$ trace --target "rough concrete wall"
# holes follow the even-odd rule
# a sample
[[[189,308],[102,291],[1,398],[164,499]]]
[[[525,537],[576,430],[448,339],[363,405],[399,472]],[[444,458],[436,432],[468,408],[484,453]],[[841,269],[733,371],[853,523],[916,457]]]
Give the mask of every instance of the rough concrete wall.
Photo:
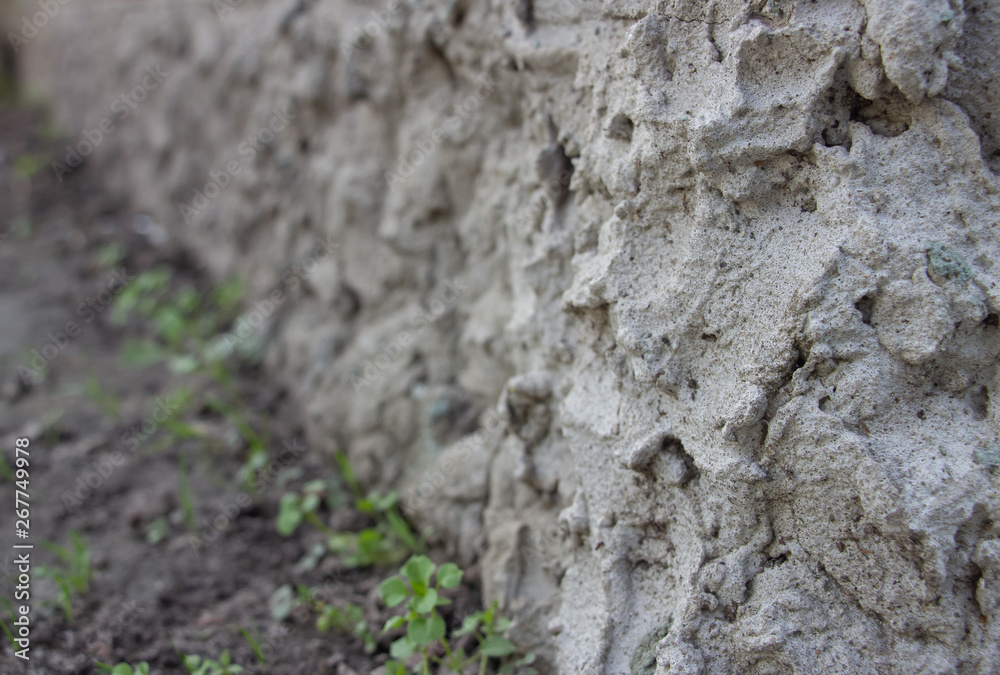
[[[101,144],[95,156],[117,188],[195,249],[220,273],[246,274],[255,298],[282,287],[294,295],[269,317],[269,362],[307,406],[313,448],[346,448],[366,481],[401,487],[412,517],[430,524],[463,560],[481,559],[485,591],[513,609],[516,639],[550,659],[560,673],[995,673],[1000,666],[1000,520],[997,392],[1000,117],[996,117],[1000,10],[985,0],[717,0],[534,0],[357,3],[346,0],[245,2],[228,10],[218,2],[71,4],[32,46],[29,63],[79,129],[93,127],[151,63],[170,74]],[[187,223],[178,209],[234,158],[242,172]],[[336,254],[301,276],[302,288],[288,289],[281,274],[313,249],[317,237],[335,243]],[[276,105],[295,115],[251,160],[239,144],[269,123]]]

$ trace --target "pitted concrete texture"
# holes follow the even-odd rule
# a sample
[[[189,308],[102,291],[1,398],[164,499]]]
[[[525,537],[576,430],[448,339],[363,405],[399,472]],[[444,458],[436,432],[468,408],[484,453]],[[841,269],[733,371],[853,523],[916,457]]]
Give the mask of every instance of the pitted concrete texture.
[[[1000,665],[1000,521],[997,391],[1000,235],[998,223],[1000,8],[984,0],[691,0],[315,1],[119,3],[68,4],[28,49],[28,64],[73,130],[91,129],[154,63],[168,74],[91,155],[114,187],[198,252],[218,274],[244,273],[256,299],[281,286],[294,296],[269,315],[267,365],[289,383],[308,410],[312,448],[346,449],[365,482],[402,489],[410,516],[434,531],[463,562],[481,561],[485,591],[516,617],[512,637],[558,673],[653,675],[715,673],[996,673]],[[281,275],[315,248],[317,239],[336,243],[335,254],[291,277]],[[241,168],[224,186],[208,187],[231,160]],[[287,127],[265,134],[275,109],[287,112]]]

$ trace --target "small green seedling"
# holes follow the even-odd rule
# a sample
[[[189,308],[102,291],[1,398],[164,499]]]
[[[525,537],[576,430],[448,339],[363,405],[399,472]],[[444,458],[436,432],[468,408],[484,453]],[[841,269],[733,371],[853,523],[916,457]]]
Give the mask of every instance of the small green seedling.
[[[251,631],[242,626],[238,629],[250,647],[261,668],[262,672],[266,674],[269,670],[266,657],[260,639],[260,637],[256,630]]]
[[[285,494],[281,497],[277,522],[277,531],[283,536],[291,536],[298,528],[304,520],[321,532],[329,537],[336,536],[336,532],[323,523],[317,513],[324,498],[332,508],[336,508],[340,503],[339,494],[336,483],[322,480],[314,480],[305,484],[300,493],[290,492]]]
[[[480,675],[485,675],[489,659],[507,657],[514,653],[516,647],[503,635],[511,621],[500,616],[495,602],[487,609],[467,617],[459,630],[452,633],[452,639],[471,634],[478,639],[478,648],[468,655],[462,648],[452,649],[446,634],[446,624],[437,612],[437,607],[450,604],[450,600],[441,596],[440,591],[457,587],[461,583],[463,572],[453,563],[446,563],[438,567],[426,556],[418,555],[410,558],[401,569],[399,574],[383,581],[379,588],[381,598],[388,608],[404,605],[405,613],[388,620],[383,629],[383,633],[405,627],[405,634],[393,642],[390,649],[392,659],[386,663],[386,672],[392,675],[405,675],[409,672],[404,662],[415,653],[421,654],[420,675],[430,675],[432,661],[443,665],[455,672],[463,672],[465,668],[478,661]],[[530,654],[518,661],[501,667],[501,672],[514,673],[515,669],[533,662],[534,656]],[[431,654],[431,647],[439,642],[445,654],[443,658]],[[533,670],[521,670],[526,675]]]
[[[344,506],[345,497],[338,481],[312,481],[304,486],[301,493],[286,493],[281,499],[277,525],[278,532],[284,536],[292,535],[303,521],[310,523],[325,536],[328,550],[342,557],[347,567],[360,567],[397,564],[410,553],[422,553],[425,547],[422,538],[416,534],[398,511],[398,494],[394,492],[384,495],[374,492],[364,495],[346,456],[341,451],[336,457],[341,469],[341,478],[354,498],[354,508],[374,520],[374,525],[359,532],[340,532],[332,530],[317,516],[324,497],[331,511]]]
[[[0,627],[12,646],[12,650],[16,652],[19,648],[16,638],[9,626],[7,622],[10,621],[10,625],[13,625],[16,615],[13,603],[8,599],[4,597],[0,599],[0,603],[3,607],[3,614],[6,618],[0,618]]]
[[[384,603],[391,608],[405,603],[406,613],[388,620],[383,629],[383,633],[406,626],[406,634],[392,643],[390,652],[394,660],[386,664],[390,673],[412,654],[419,651],[422,656],[422,674],[430,674],[429,646],[437,642],[441,642],[449,659],[456,655],[451,651],[445,636],[446,628],[444,621],[437,613],[436,607],[450,604],[450,600],[439,595],[439,590],[455,588],[461,583],[463,572],[453,562],[442,565],[440,569],[426,556],[418,555],[410,558],[400,570],[399,574],[383,581],[378,590]]]
[[[240,410],[215,396],[209,396],[206,401],[207,406],[223,415],[233,426],[248,448],[247,457],[237,476],[238,480],[248,486],[252,484],[257,472],[267,466],[270,458],[267,448],[270,442],[270,436],[265,421],[262,434],[258,434],[247,420],[247,416],[244,410],[245,406],[240,405]],[[239,395],[234,392],[233,396],[239,400]]]
[[[17,156],[13,163],[13,167],[15,175],[23,179],[30,179],[36,174],[48,163],[47,159],[44,155],[33,153],[28,153]]]
[[[145,532],[147,542],[151,545],[155,546],[167,538],[170,532],[170,523],[165,517],[161,516],[151,522],[146,528]]]
[[[118,400],[115,396],[104,391],[99,380],[96,376],[92,375],[87,378],[85,386],[85,391],[88,398],[98,406],[106,417],[117,423],[121,423],[120,404]]]
[[[110,243],[101,247],[97,252],[97,264],[102,268],[109,271],[121,262],[125,256],[125,249],[121,244],[115,243]]]
[[[142,662],[135,665],[134,666],[126,663],[121,663],[114,666],[96,661],[95,665],[100,672],[112,675],[149,675],[150,669],[148,662]]]
[[[43,542],[44,546],[58,557],[60,563],[59,567],[39,566],[36,572],[41,576],[45,576],[54,580],[60,590],[59,599],[65,617],[68,622],[73,622],[72,595],[86,595],[91,575],[91,554],[87,544],[79,532],[71,531],[72,549],[68,549],[48,542]]]
[[[181,454],[178,459],[178,493],[181,504],[185,522],[190,532],[197,533],[197,525],[194,505],[186,459],[185,455]]]
[[[14,473],[12,468],[7,460],[5,455],[0,454],[0,482],[9,482],[13,481]]]
[[[367,528],[357,533],[336,531],[326,525],[318,515],[322,498],[339,499],[339,493],[334,482],[317,480],[306,484],[301,493],[287,493],[281,498],[277,523],[278,532],[284,536],[291,536],[304,520],[325,535],[327,550],[343,557],[348,567],[394,564],[420,546],[419,540],[399,514],[395,512],[396,494],[383,497],[377,495],[358,501],[366,504],[361,510],[376,519],[375,527]]]
[[[184,655],[183,660],[184,665],[191,675],[238,675],[244,672],[243,667],[232,663],[229,651],[225,649],[220,655],[219,660],[212,660],[196,655]]]
[[[317,615],[316,626],[317,630],[322,633],[332,630],[353,635],[362,641],[366,652],[370,654],[376,652],[376,637],[365,618],[363,608],[350,602],[340,606],[325,603],[316,599],[315,594],[308,588],[304,586],[298,586],[299,604],[305,606]]]

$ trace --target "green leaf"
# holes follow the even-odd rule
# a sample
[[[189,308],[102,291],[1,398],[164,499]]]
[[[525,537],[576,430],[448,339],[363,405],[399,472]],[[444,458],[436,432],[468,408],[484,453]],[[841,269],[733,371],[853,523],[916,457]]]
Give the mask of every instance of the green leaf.
[[[386,675],[407,675],[405,664],[399,661],[393,660],[389,660],[384,665]]]
[[[390,647],[390,653],[393,658],[405,661],[416,650],[417,646],[408,636],[403,636],[392,643]]]
[[[396,616],[398,617],[393,617],[387,620],[382,630],[383,634],[393,630],[397,629],[403,625],[406,621],[405,617],[401,616]]]
[[[185,322],[183,317],[179,311],[172,307],[163,307],[157,314],[154,321],[159,332],[167,343],[173,345],[179,344],[185,333]]]
[[[278,621],[282,621],[290,615],[294,607],[295,601],[295,596],[291,586],[286,584],[281,586],[274,592],[269,600],[270,613],[273,618]]]
[[[301,506],[301,510],[305,512],[310,512],[315,511],[318,507],[320,502],[320,498],[318,494],[314,492],[308,492],[302,499]]]
[[[412,551],[419,552],[423,550],[423,544],[413,532],[409,525],[399,514],[394,506],[385,511],[385,517],[391,529],[402,542]]]
[[[357,539],[356,534],[349,532],[339,532],[330,536],[327,541],[327,545],[330,551],[336,553],[344,553],[350,551],[355,548]]]
[[[277,531],[283,536],[289,536],[295,532],[302,520],[303,514],[300,508],[299,499],[297,495],[293,493],[287,493],[280,499],[280,507],[279,514],[277,518]]]
[[[343,478],[349,489],[355,497],[360,499],[362,496],[361,489],[354,472],[346,455],[343,451],[338,451],[335,455],[335,459],[341,470]]]
[[[115,666],[114,667],[111,672],[111,675],[133,675],[133,670],[131,666],[127,664],[123,663]]]
[[[394,607],[406,600],[410,593],[403,580],[398,577],[392,577],[385,580],[380,584],[379,591],[384,603],[389,607]]]
[[[401,571],[406,578],[410,580],[416,591],[418,585],[426,587],[429,583],[435,568],[434,564],[428,557],[421,555],[417,555],[410,558],[405,564]]]
[[[171,372],[177,374],[189,374],[195,372],[201,368],[201,362],[194,356],[190,354],[177,356],[170,359],[168,366]]]
[[[427,646],[443,637],[445,633],[445,625],[443,619],[438,616],[433,616],[429,617],[419,617],[411,620],[408,625],[407,630],[407,637],[416,644],[420,646]]]
[[[361,531],[358,535],[358,543],[361,549],[367,553],[372,554],[378,554],[384,543],[384,538],[380,532],[374,528],[369,528]]]
[[[469,634],[475,631],[479,625],[481,621],[480,613],[478,613],[465,617],[460,628],[454,632],[454,636],[458,637]]]
[[[501,657],[509,655],[515,651],[514,645],[508,639],[498,636],[490,636],[483,640],[480,646],[480,653],[490,657]]]
[[[443,588],[449,589],[457,587],[461,582],[463,576],[463,572],[455,563],[446,563],[439,568],[437,575],[437,581],[439,586]]]
[[[323,493],[327,488],[326,482],[320,479],[316,479],[308,482],[303,486],[302,491],[305,493],[315,492],[316,493]]]
[[[141,662],[135,669],[134,675],[149,675],[149,671],[150,667],[148,662]]]
[[[122,349],[122,359],[128,365],[142,367],[157,363],[165,358],[166,354],[159,346],[151,342],[140,340],[128,339]]]
[[[424,614],[430,613],[437,604],[438,596],[437,592],[434,588],[429,588],[424,595],[413,598],[410,603],[410,608],[417,613]]]

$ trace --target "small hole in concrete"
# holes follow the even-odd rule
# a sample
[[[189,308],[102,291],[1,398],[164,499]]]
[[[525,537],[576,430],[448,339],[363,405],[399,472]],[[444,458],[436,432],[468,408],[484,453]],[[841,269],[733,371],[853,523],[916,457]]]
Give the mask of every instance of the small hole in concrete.
[[[874,302],[874,296],[870,294],[867,294],[853,304],[855,308],[861,315],[861,319],[864,324],[871,325],[871,321]]]

